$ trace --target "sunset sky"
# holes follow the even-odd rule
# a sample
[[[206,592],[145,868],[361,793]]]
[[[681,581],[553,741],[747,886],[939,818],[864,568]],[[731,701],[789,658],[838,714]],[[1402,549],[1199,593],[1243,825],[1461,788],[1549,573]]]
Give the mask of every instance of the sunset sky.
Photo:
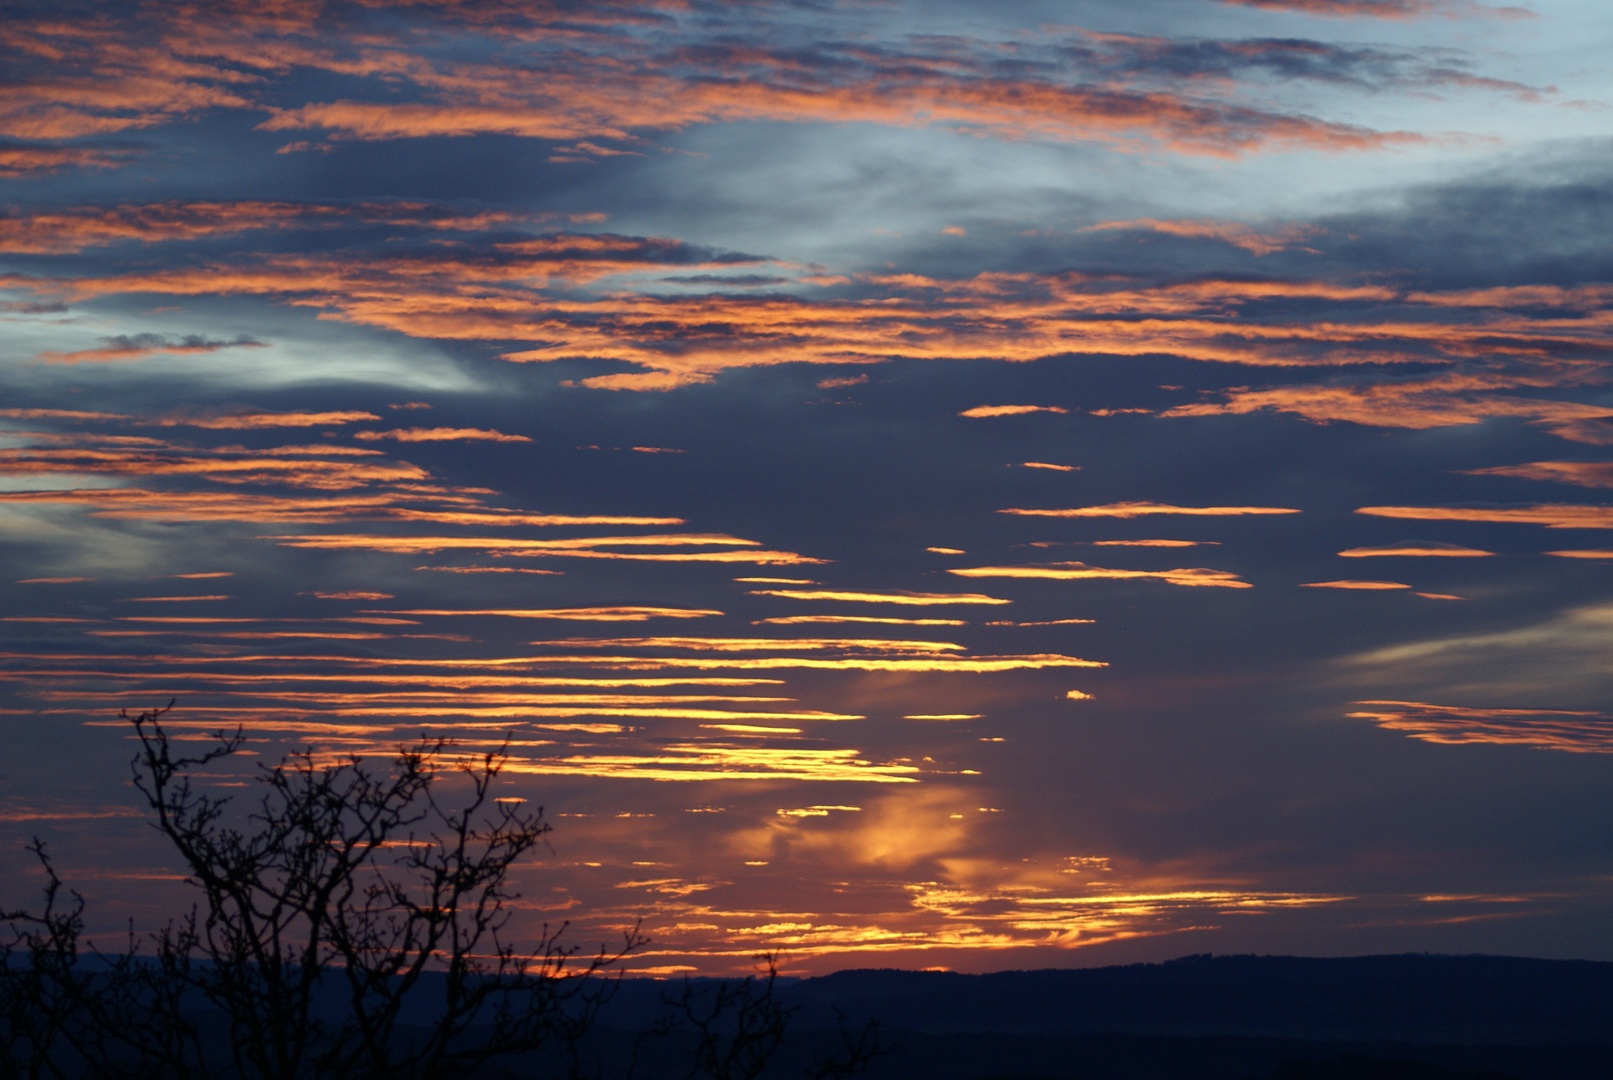
[[[645,920],[640,972],[731,971],[778,947],[792,973],[884,966],[974,971],[1156,960],[1188,953],[1480,952],[1613,959],[1613,14],[1606,0],[1023,0],[1013,3],[876,0],[260,0],[129,3],[0,4],[0,653],[0,876],[5,906],[31,899],[25,840],[43,836],[100,928],[153,924],[177,898],[177,863],[144,822],[119,713],[179,700],[170,725],[188,738],[242,724],[263,761],[300,746],[378,756],[429,731],[475,752],[510,741],[505,795],[546,807],[553,847],[520,871],[523,926],[570,919],[579,945]],[[243,794],[255,756],[207,778]]]

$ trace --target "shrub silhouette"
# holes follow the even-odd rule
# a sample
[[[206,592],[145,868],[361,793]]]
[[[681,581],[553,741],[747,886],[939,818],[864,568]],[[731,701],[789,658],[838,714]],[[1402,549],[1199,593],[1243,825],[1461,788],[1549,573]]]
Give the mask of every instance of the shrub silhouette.
[[[511,867],[550,832],[540,810],[493,798],[505,754],[456,757],[442,739],[426,739],[398,751],[384,772],[354,755],[323,764],[306,750],[260,770],[261,797],[244,820],[229,801],[198,789],[195,772],[238,751],[246,738],[239,730],[198,756],[180,756],[161,721],[173,703],[129,718],[140,741],[133,778],[200,895],[198,905],[142,941],[132,934],[124,950],[106,954],[84,943],[83,899],[66,891],[40,841],[30,845],[47,874],[43,910],[3,912],[12,936],[0,946],[0,1076],[235,1077],[244,1080],[300,1080],[323,1077],[420,1080],[472,1075],[493,1059],[548,1050],[562,1064],[608,995],[611,982],[598,976],[646,942],[635,928],[614,948],[580,960],[556,927],[544,926],[535,944],[520,950],[508,937]],[[445,802],[442,782],[450,769],[467,781],[459,802]]]
[[[550,833],[541,810],[493,797],[506,753],[456,754],[447,740],[427,738],[399,750],[381,771],[354,754],[324,762],[307,749],[258,770],[261,796],[248,814],[196,785],[197,772],[239,751],[247,739],[239,728],[196,757],[179,754],[162,721],[170,704],[129,717],[141,748],[132,761],[134,782],[201,896],[190,910],[143,938],[131,930],[122,950],[101,951],[85,938],[84,899],[64,886],[39,838],[29,845],[46,875],[42,909],[0,911],[0,1080],[150,1080],[431,1080],[486,1075],[501,1062],[531,1073],[584,1076],[583,1038],[616,987],[614,966],[649,942],[634,926],[617,945],[584,957],[561,940],[565,927],[544,925],[526,950],[510,941],[511,868]],[[689,1079],[754,1080],[768,1066],[795,1011],[776,996],[778,954],[764,954],[765,977],[683,983],[661,994],[663,1015],[635,1039],[628,1076],[653,1052],[658,1074],[684,1059]],[[875,1021],[853,1030],[842,1020],[833,1047],[805,1070],[810,1080],[860,1073],[882,1049]],[[458,802],[447,800],[443,780],[456,773],[462,781]]]

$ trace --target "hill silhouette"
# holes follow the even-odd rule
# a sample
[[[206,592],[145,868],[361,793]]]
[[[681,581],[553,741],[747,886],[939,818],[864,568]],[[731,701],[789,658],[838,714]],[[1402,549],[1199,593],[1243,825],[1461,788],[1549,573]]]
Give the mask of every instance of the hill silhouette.
[[[1499,957],[1414,954],[1344,958],[1195,955],[1160,964],[969,974],[891,970],[853,970],[780,984],[782,999],[796,1008],[790,1043],[767,1075],[794,1076],[815,1051],[833,1042],[836,1011],[853,1023],[878,1016],[890,1049],[866,1073],[873,1080],[1478,1080],[1602,1080],[1613,1075],[1613,963]],[[648,1021],[667,983],[629,980],[602,1020],[606,1040]],[[640,1061],[644,1080],[680,1075],[674,1052],[663,1061]]]

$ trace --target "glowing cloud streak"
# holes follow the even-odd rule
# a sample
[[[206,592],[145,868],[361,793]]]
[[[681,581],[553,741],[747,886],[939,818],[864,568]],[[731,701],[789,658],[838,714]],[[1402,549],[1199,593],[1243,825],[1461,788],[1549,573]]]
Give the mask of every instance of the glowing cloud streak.
[[[1108,517],[1124,519],[1152,515],[1230,516],[1292,514],[1302,512],[1297,509],[1273,507],[1229,506],[1221,507],[1185,507],[1149,502],[1123,502],[1097,506],[1069,509],[1003,509],[996,512],[1013,515],[1063,518]]]
[[[870,603],[887,603],[896,605],[927,606],[960,604],[973,605],[1003,605],[1013,601],[977,594],[891,593],[874,593],[832,590],[752,590],[750,595],[762,595],[801,600],[819,600]]]
[[[975,578],[1012,578],[1068,580],[1115,579],[1157,579],[1176,585],[1239,588],[1251,588],[1252,584],[1240,580],[1235,573],[1204,568],[1189,568],[1158,571],[1121,570],[1093,567],[1081,562],[1067,562],[1018,566],[994,566],[948,570],[953,575]]]
[[[1613,716],[1589,711],[1467,708],[1408,701],[1363,701],[1356,704],[1378,707],[1372,710],[1346,714],[1353,718],[1368,719],[1388,730],[1403,732],[1413,739],[1446,745],[1485,744],[1504,746],[1520,746],[1577,753],[1613,753]]]

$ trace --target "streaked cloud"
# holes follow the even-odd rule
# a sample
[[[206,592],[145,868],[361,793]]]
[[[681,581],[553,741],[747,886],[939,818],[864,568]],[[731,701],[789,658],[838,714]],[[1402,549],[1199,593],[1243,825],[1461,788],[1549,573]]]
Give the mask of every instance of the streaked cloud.
[[[1613,488],[1613,462],[1547,461],[1513,466],[1501,466],[1463,471],[1467,475],[1493,475],[1571,484],[1591,488]]]
[[[1042,412],[1064,414],[1069,411],[1065,408],[1054,406],[1010,405],[998,405],[996,406],[978,406],[959,412],[959,416],[974,418],[981,418],[1028,414]]]
[[[1252,587],[1250,583],[1240,580],[1235,573],[1204,568],[1192,568],[1155,571],[1124,570],[1094,567],[1082,562],[1065,562],[1016,566],[993,566],[947,570],[951,574],[974,578],[1011,578],[1071,580],[1109,579],[1124,580],[1147,579],[1162,580],[1174,585],[1223,587],[1243,589]]]
[[[1164,220],[1145,218],[1135,220],[1106,222],[1086,227],[1083,231],[1149,231],[1187,238],[1217,240],[1259,255],[1267,255],[1298,246],[1321,231],[1315,227],[1289,225],[1263,231],[1241,222],[1224,222],[1201,220]]]
[[[1556,529],[1590,529],[1613,528],[1613,506],[1562,504],[1535,504],[1527,506],[1372,506],[1358,508],[1354,513],[1378,517],[1426,521],[1455,521],[1534,524]]]
[[[1491,557],[1494,552],[1437,541],[1406,541],[1397,544],[1352,548],[1336,553],[1342,557],[1358,558],[1368,557]]]
[[[1099,517],[1126,518],[1154,515],[1231,516],[1292,514],[1302,512],[1297,509],[1274,507],[1234,506],[1186,507],[1150,502],[1121,502],[1103,505],[1069,509],[1003,509],[996,512],[1013,515],[1064,518]]]
[[[1218,546],[1220,542],[1216,541],[1194,541],[1167,539],[1138,539],[1136,540],[1117,540],[1095,541],[1088,542],[1093,546],[1152,547],[1173,548],[1209,545]]]
[[[906,592],[896,593],[877,593],[841,590],[785,590],[751,590],[751,595],[774,596],[790,599],[870,603],[884,603],[909,606],[964,605],[999,605],[1011,603],[1010,600],[979,594],[953,594]]]
[[[414,428],[394,429],[383,431],[360,431],[354,433],[354,438],[371,441],[389,439],[405,442],[471,441],[517,442],[532,442],[531,437],[507,434],[487,429],[465,428]]]
[[[211,340],[195,335],[172,337],[155,334],[123,335],[105,339],[101,347],[68,351],[44,350],[34,357],[37,362],[52,364],[102,363],[136,361],[159,355],[191,355],[211,353],[230,348],[263,348],[265,343],[245,337],[229,340]]]
[[[553,609],[406,609],[388,613],[404,615],[435,616],[495,616],[515,618],[584,621],[642,622],[652,618],[678,618],[685,619],[721,616],[724,612],[713,610],[672,608],[647,606]]]
[[[925,626],[960,626],[967,625],[966,621],[954,619],[908,619],[891,617],[858,616],[842,615],[801,615],[797,616],[770,617],[754,621],[753,625],[805,625],[831,623],[854,623]]]
[[[1613,753],[1613,715],[1587,711],[1456,707],[1409,701],[1363,701],[1356,704],[1376,708],[1346,714],[1353,718],[1367,719],[1388,730],[1398,731],[1421,741],[1450,745],[1479,744],[1523,746],[1577,753]]]
[[[1403,583],[1389,581],[1341,579],[1332,581],[1301,583],[1299,587],[1368,591],[1394,590],[1409,589],[1413,587]]]

